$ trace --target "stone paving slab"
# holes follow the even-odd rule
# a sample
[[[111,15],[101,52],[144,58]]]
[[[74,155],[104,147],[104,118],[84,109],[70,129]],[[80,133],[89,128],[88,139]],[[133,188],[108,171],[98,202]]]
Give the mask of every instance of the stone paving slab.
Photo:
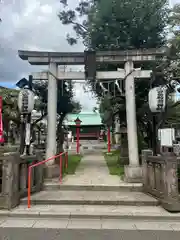
[[[76,171],[75,175],[69,175],[65,177],[62,184],[65,185],[76,185],[80,184],[89,185],[105,185],[116,186],[123,182],[120,178],[119,176],[114,176],[109,174],[109,171],[105,161],[103,155],[95,154],[91,155],[85,155],[82,159]]]
[[[47,218],[49,219],[54,218],[58,218],[60,219],[65,217],[76,218],[85,218],[92,219],[103,218],[110,219],[108,218],[115,219],[134,219],[135,221],[139,219],[150,220],[155,220],[180,221],[180,213],[175,213],[171,214],[159,206],[154,207],[150,206],[149,207],[145,206],[111,206],[105,205],[107,206],[99,205],[101,206],[91,205],[35,205],[31,205],[31,207],[29,210],[26,205],[22,205],[10,211],[4,210],[0,210],[0,217],[11,216],[9,217],[36,218]]]
[[[142,183],[130,183],[120,182],[115,185],[101,183],[97,185],[97,184],[95,185],[90,182],[86,183],[87,184],[81,183],[79,183],[75,181],[73,185],[68,185],[66,179],[64,183],[64,180],[62,185],[59,181],[60,180],[56,178],[51,180],[46,180],[44,184],[44,190],[52,191],[55,190],[74,190],[79,191],[77,190],[96,191],[142,191]],[[72,179],[72,176],[69,177]]]
[[[43,219],[39,221],[38,220],[34,223],[33,228],[45,228],[58,229],[67,228],[69,223],[69,218],[66,218],[62,219],[57,219],[59,220],[55,219],[56,220],[52,219],[51,220],[47,219]]]
[[[141,192],[119,192],[111,191],[110,195],[109,192],[105,191],[64,191],[59,190],[61,191],[42,191],[33,195],[32,195],[31,199],[32,203],[39,204],[93,204],[97,204],[102,205],[100,204],[113,205],[121,204],[124,205],[140,205],[153,206],[158,205],[158,201],[156,199]],[[24,204],[28,203],[27,202],[27,198],[25,198],[20,201]]]
[[[67,226],[68,229],[89,229],[87,228],[94,229],[101,229],[102,227],[102,222],[100,218],[98,219],[70,219]]]
[[[7,219],[0,224],[0,227],[5,228],[10,226],[16,228],[32,228],[36,221],[37,220],[31,219],[9,219],[11,218]]]
[[[69,218],[57,219],[38,219],[34,218],[30,219],[8,218],[7,218],[0,222],[0,229],[3,228],[28,228],[35,229],[37,228],[42,229],[40,228],[47,229],[104,229],[102,230],[109,229],[132,230],[136,230],[141,231],[139,230],[165,231],[169,232],[167,231],[173,232],[171,231],[176,231],[180,232],[180,222],[170,221],[172,222],[158,221],[143,221],[138,220],[136,221],[132,220],[128,220],[102,219],[73,219]]]

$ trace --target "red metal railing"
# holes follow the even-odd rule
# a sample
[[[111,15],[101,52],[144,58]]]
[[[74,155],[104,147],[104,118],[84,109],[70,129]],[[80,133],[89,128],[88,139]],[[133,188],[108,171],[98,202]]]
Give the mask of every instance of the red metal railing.
[[[59,179],[61,184],[63,175],[62,169],[63,163],[62,164],[63,159],[62,157],[64,154],[65,158],[65,166],[67,170],[68,164],[68,152],[64,152],[62,153],[61,153],[57,155],[42,161],[31,165],[31,166],[28,167],[28,208],[32,207],[31,206],[31,178],[32,170],[33,168],[43,164],[49,161],[59,157],[60,161],[60,167],[59,165],[60,174]]]

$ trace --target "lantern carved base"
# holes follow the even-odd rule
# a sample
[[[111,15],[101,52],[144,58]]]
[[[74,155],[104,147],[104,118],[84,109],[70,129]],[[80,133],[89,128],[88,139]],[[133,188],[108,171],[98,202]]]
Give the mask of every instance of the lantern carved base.
[[[136,166],[126,165],[128,166],[124,166],[124,173],[125,171],[124,180],[125,182],[134,183],[141,183],[142,181],[142,168],[140,166]]]

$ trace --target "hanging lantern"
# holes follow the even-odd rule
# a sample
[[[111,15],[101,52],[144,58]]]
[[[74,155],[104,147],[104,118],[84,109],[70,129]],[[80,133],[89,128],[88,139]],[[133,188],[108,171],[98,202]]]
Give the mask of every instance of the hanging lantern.
[[[166,88],[165,90],[164,86],[158,86],[160,87],[156,87],[150,90],[149,93],[148,97],[149,107],[151,111],[152,112],[156,113],[165,111],[166,103]]]
[[[28,114],[28,113],[32,112],[32,111],[34,107],[34,101],[35,101],[34,97],[35,97],[33,92],[31,90],[27,89],[22,89],[19,94],[18,99],[18,107],[20,112],[24,114]]]

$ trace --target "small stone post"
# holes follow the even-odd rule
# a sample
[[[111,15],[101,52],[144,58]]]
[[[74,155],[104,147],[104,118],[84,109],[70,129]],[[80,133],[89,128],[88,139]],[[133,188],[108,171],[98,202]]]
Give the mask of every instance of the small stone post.
[[[3,162],[2,181],[2,192],[1,199],[0,208],[8,209],[9,210],[12,208],[16,207],[20,202],[19,182],[19,172],[20,154],[18,153],[6,153],[4,157],[3,155]]]
[[[38,192],[42,190],[44,177],[44,164],[42,164],[36,167],[37,168],[36,173],[36,177],[35,175],[36,179],[36,183],[37,181],[36,187],[36,191]],[[37,161],[39,162],[43,160],[42,157],[43,159],[42,153],[37,151],[36,153]]]
[[[166,155],[162,156],[165,158],[164,171],[164,194],[162,202],[162,206],[167,210],[171,212],[179,212],[180,210],[180,201],[178,185],[178,178],[177,174],[178,164],[177,157],[173,156],[164,156]]]
[[[143,188],[146,192],[146,189],[148,185],[148,166],[147,162],[148,156],[152,156],[153,155],[153,151],[148,149],[146,150],[142,150],[142,178]]]

